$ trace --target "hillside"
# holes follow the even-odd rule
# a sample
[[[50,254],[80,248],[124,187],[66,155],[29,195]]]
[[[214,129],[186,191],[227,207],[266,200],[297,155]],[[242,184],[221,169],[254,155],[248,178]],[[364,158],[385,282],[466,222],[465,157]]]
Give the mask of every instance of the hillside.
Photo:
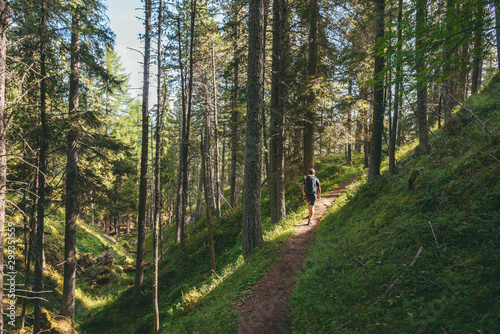
[[[500,333],[500,287],[497,282],[500,275],[500,147],[498,141],[500,130],[500,76],[497,75],[483,93],[468,100],[466,107],[480,119],[495,136],[494,140],[471,113],[463,108],[456,113],[455,135],[449,137],[443,130],[433,129],[430,154],[418,156],[411,145],[399,151],[399,167],[395,176],[385,173],[374,182],[359,181],[335,206],[319,227],[293,297],[292,306],[293,333],[350,333],[354,332],[379,333]]]

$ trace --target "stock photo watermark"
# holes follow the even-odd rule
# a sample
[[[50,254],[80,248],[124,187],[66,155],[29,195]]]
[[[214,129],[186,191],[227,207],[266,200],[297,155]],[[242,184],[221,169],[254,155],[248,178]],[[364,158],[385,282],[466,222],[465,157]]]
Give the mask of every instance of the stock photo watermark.
[[[16,244],[16,223],[12,222],[8,222],[7,231],[6,249],[7,249],[6,263],[4,265],[4,314],[8,319],[7,324],[13,327],[15,326],[16,314],[16,303],[17,299],[16,294],[16,278],[18,273],[16,269],[16,260],[15,256]]]

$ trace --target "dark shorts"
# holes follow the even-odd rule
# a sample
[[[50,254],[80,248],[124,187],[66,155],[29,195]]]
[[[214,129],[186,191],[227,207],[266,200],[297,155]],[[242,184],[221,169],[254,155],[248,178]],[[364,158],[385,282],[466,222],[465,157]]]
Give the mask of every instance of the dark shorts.
[[[314,206],[316,202],[317,198],[317,194],[315,193],[311,194],[306,194],[306,199],[308,203],[312,206]]]

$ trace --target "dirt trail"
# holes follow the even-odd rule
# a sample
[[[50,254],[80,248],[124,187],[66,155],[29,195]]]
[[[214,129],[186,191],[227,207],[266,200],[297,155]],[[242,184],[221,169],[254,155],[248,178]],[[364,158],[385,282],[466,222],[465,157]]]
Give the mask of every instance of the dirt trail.
[[[289,298],[295,286],[296,279],[300,272],[304,261],[308,253],[310,238],[315,227],[339,195],[345,191],[348,185],[355,181],[358,177],[353,177],[322,196],[315,206],[315,213],[312,225],[307,225],[307,217],[303,219],[303,223],[297,229],[294,235],[282,249],[279,258],[269,273],[264,276],[244,302],[238,306],[242,321],[238,332],[242,334],[271,334],[286,333],[290,331],[290,323],[288,318],[289,310]]]

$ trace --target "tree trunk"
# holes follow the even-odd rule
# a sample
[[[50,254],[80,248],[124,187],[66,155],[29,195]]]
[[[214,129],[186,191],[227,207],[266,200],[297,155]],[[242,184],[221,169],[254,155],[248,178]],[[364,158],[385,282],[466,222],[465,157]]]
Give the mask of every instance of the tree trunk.
[[[216,73],[215,52],[215,46],[212,41],[212,82],[213,90],[214,126],[214,168],[215,188],[214,186],[215,194],[215,208],[217,213],[217,217],[221,219],[221,199],[219,167],[219,132],[218,113]]]
[[[248,45],[248,73],[246,131],[245,164],[243,195],[244,210],[243,211],[243,228],[242,235],[243,253],[244,259],[248,259],[255,248],[262,244],[263,240],[262,236],[261,215],[261,167],[262,133],[263,84],[264,48],[263,42],[264,38],[264,0],[250,0],[249,5],[248,30],[249,34]]]
[[[353,82],[351,77],[349,80],[348,92],[349,100],[349,104],[347,110],[347,130],[348,136],[347,153],[346,162],[349,166],[350,165],[352,164],[352,107],[350,101],[351,103],[352,95],[352,88]]]
[[[285,160],[285,115],[286,109],[285,104],[287,91],[286,80],[287,63],[286,59],[287,53],[288,29],[288,15],[287,17],[288,4],[286,0],[276,0],[273,5],[273,31],[272,64],[271,109],[270,126],[270,159],[268,178],[270,193],[271,223],[275,224],[286,217],[285,192],[284,168]]]
[[[183,176],[183,143],[186,124],[187,112],[185,96],[185,91],[184,68],[182,60],[181,33],[181,26],[180,17],[177,17],[178,41],[178,59],[180,72],[181,82],[182,123],[179,130],[179,155],[178,168],[177,193],[175,211],[175,224],[176,230],[175,241],[176,243],[180,242],[182,234],[184,230],[183,224],[181,224],[182,208],[183,184],[182,180]]]
[[[416,37],[415,41],[416,55],[416,68],[417,102],[416,115],[418,124],[419,150],[422,153],[427,153],[428,147],[427,107],[427,83],[425,51],[426,17],[427,4],[426,0],[417,0],[416,19]]]
[[[80,19],[79,14],[75,13],[72,20],[71,47],[71,55],[69,111],[70,123],[73,127],[68,131],[67,142],[66,190],[66,195],[65,238],[65,251],[64,274],[63,290],[61,311],[61,315],[71,320],[74,320],[75,306],[76,261],[76,234],[78,211],[78,133],[76,126],[76,119],[70,119],[75,117],[79,110],[79,86],[80,64]],[[79,11],[79,5],[75,10]]]
[[[0,0],[0,254],[3,254],[0,257],[0,281],[0,310],[3,310],[3,273],[4,263],[3,259],[4,249],[4,233],[6,218],[5,209],[7,189],[7,160],[6,156],[7,124],[6,93],[6,79],[7,71],[6,60],[7,38],[7,32],[9,25],[8,12],[9,8],[4,0]],[[3,314],[0,318],[0,333],[3,333]]]
[[[303,169],[304,175],[307,175],[309,169],[314,167],[315,134],[316,116],[315,110],[316,98],[316,94],[314,86],[316,84],[318,67],[318,53],[319,43],[318,39],[319,31],[319,19],[320,15],[319,10],[319,0],[311,0],[309,5],[310,13],[309,49],[308,72],[308,86],[306,109],[305,114],[304,137],[303,145],[304,147],[304,154]]]
[[[236,207],[237,201],[236,184],[237,178],[238,152],[239,148],[238,141],[239,135],[238,131],[239,115],[239,66],[240,62],[239,47],[239,31],[240,27],[239,10],[237,3],[236,5],[234,17],[235,22],[234,27],[234,39],[233,43],[234,59],[234,67],[233,96],[233,104],[231,112],[231,161],[230,184],[230,205],[232,208]]]
[[[151,10],[152,0],[145,0],[145,42],[144,61],[143,65],[144,71],[143,76],[142,111],[142,136],[141,159],[139,194],[138,221],[137,226],[137,250],[136,265],[134,285],[134,295],[138,296],[142,287],[144,275],[145,236],[147,201],[147,188],[148,180],[147,176],[148,166],[149,113],[149,80],[150,58],[151,21]]]
[[[182,212],[180,222],[180,243],[182,247],[184,247],[186,238],[185,230],[186,210],[188,199],[188,160],[189,148],[190,128],[192,104],[193,72],[194,62],[193,58],[195,33],[195,22],[197,6],[197,0],[192,0],[191,5],[191,16],[190,39],[189,73],[188,94],[187,110],[185,124],[186,124],[184,136],[182,140],[182,164],[183,168],[182,173],[182,207],[181,205]]]
[[[383,42],[385,26],[385,0],[375,0],[375,55],[374,86],[374,104],[373,111],[372,134],[370,152],[370,160],[368,176],[368,180],[374,180],[375,176],[380,175],[380,167],[382,156],[382,144],[383,124],[385,108],[384,103],[384,78],[383,74],[384,68],[384,58],[382,54]]]
[[[159,250],[159,246],[161,219],[161,204],[162,200],[161,193],[161,153],[162,147],[161,136],[163,112],[162,113],[161,77],[162,51],[161,47],[162,35],[162,16],[163,2],[160,0],[158,9],[157,46],[157,101],[156,144],[155,167],[155,189],[154,208],[155,212],[154,217],[155,218],[153,228],[153,302],[154,324],[154,334],[159,333],[160,327],[160,322],[158,300],[158,296]]]
[[[475,30],[474,34],[475,34],[474,42],[473,55],[472,71],[471,78],[471,94],[477,93],[480,87],[480,77],[481,68],[483,53],[483,39],[484,17],[484,8],[480,5],[478,5],[477,11],[475,19],[476,23]]]
[[[453,132],[453,124],[452,111],[454,103],[452,100],[453,88],[453,76],[451,76],[445,80],[442,85],[443,89],[443,111],[445,126],[445,130],[448,135],[451,135]],[[449,34],[451,35],[453,28],[453,24],[452,19],[454,15],[455,10],[454,5],[454,0],[447,0],[446,26]],[[450,64],[450,60],[446,59],[443,68],[443,74],[446,75],[450,72],[451,67]],[[453,52],[453,46],[450,45],[450,38],[447,38],[445,43],[448,50],[448,55],[451,55]]]
[[[206,155],[208,155],[208,151],[205,150],[207,146],[204,142],[203,135],[201,135],[201,141],[200,146],[202,158],[202,163],[201,161],[202,167],[201,176],[203,179],[204,194],[205,200],[206,215],[208,231],[210,249],[211,265],[212,272],[215,273],[216,271],[215,255],[213,235],[212,225],[211,218],[211,202],[207,190],[209,187],[207,177]],[[205,141],[207,140],[205,137]]]
[[[400,102],[400,88],[402,84],[401,65],[401,61],[399,60],[399,56],[402,50],[402,24],[403,4],[403,0],[399,0],[398,7],[398,27],[397,25],[398,33],[397,47],[396,66],[396,78],[394,98],[394,104],[393,111],[392,124],[390,133],[389,146],[389,173],[395,173],[395,167],[396,159],[395,161],[396,138],[397,131],[398,125],[398,117]]]
[[[46,53],[46,45],[45,34],[47,15],[44,1],[42,1],[41,8],[41,22],[39,28],[40,44],[40,118],[42,130],[39,141],[39,159],[37,201],[37,224],[34,265],[34,292],[38,292],[42,291],[43,283],[43,275],[44,257],[43,253],[44,247],[44,233],[45,201],[45,189],[47,170],[47,159],[49,144],[49,132],[46,111],[47,84]],[[40,299],[34,299],[34,317],[33,332],[36,333],[40,332],[41,326],[41,310]]]
[[[499,7],[500,5],[500,1],[497,0],[495,3],[495,21],[496,31],[497,53],[497,65],[499,69],[500,67],[500,16],[499,11],[500,11]]]

